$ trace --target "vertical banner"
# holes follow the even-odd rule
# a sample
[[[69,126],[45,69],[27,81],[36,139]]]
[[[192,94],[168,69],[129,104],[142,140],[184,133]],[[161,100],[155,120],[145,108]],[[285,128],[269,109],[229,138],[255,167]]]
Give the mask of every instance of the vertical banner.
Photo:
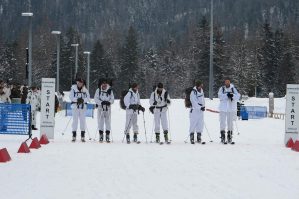
[[[54,135],[55,119],[54,115],[55,109],[55,78],[42,78],[41,97],[41,107],[40,130],[41,134],[46,134],[49,139],[54,139]]]
[[[299,131],[299,84],[287,84],[286,99],[286,106],[285,129],[285,144],[287,143],[290,138],[292,138],[294,142],[298,139]]]

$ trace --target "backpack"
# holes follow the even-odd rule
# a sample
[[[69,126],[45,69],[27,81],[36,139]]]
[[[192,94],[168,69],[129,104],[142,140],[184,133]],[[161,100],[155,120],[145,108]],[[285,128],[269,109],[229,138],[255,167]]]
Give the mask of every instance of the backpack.
[[[168,97],[168,93],[167,90],[164,94],[164,101],[166,102]],[[154,102],[156,102],[156,97],[155,99],[156,95],[156,92],[154,90]]]
[[[184,103],[185,101],[185,107],[187,108],[191,108],[192,106],[191,100],[190,99],[190,95],[193,90],[196,94],[197,91],[192,88],[194,87],[188,87],[190,88],[186,88],[185,91],[185,98]]]
[[[108,92],[103,92],[100,87],[99,90],[99,98],[101,96],[102,92],[105,93],[106,93],[106,94],[108,98],[109,94],[110,96],[113,90],[111,87],[106,91]]]
[[[131,94],[131,97],[133,97],[133,95],[132,91],[124,90],[121,92],[120,101],[120,107],[121,109],[126,110],[127,107],[126,106],[124,102],[124,99],[128,92],[132,93]]]

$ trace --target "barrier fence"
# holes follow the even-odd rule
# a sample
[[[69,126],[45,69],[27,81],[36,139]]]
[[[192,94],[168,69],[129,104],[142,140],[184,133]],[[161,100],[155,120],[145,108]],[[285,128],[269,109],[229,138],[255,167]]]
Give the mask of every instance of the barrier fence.
[[[6,104],[0,103],[0,134],[21,135],[28,135],[30,139],[31,137],[31,105],[25,104]]]

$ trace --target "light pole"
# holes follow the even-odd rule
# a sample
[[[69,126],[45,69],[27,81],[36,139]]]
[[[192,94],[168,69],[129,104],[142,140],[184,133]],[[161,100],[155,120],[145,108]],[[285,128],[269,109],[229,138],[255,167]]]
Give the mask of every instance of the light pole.
[[[86,84],[88,85],[86,85],[88,90],[89,90],[90,80],[90,54],[92,54],[88,51],[86,51],[83,53],[87,55],[87,80]]]
[[[56,35],[57,45],[57,54],[56,67],[57,65],[56,70],[56,91],[59,92],[59,87],[60,83],[59,78],[60,74],[59,72],[60,68],[59,64],[60,66],[60,37],[61,31],[52,31],[51,34]]]
[[[29,12],[27,13],[22,13],[22,16],[25,17],[29,17],[29,30],[28,47],[28,56],[29,60],[28,67],[28,86],[31,87],[32,85],[32,21],[33,13]]]
[[[211,28],[210,33],[210,56],[209,73],[209,97],[212,101],[213,97],[213,84],[214,80],[213,67],[213,0],[211,0],[211,20],[210,25],[211,23],[210,28]]]
[[[75,47],[76,52],[75,53],[75,75],[74,73],[75,77],[74,78],[78,77],[77,76],[78,68],[78,48],[79,44],[71,44],[71,46]]]

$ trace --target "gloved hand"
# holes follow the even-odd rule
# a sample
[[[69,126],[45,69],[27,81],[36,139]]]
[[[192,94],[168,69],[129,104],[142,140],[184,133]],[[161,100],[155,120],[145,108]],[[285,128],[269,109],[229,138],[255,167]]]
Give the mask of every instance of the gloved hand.
[[[138,110],[143,111],[141,112],[145,112],[145,108],[140,105],[139,104]]]
[[[152,105],[149,109],[152,114],[154,114],[154,111],[155,107],[153,106]]]
[[[131,104],[130,106],[129,104],[129,109],[131,109],[135,111],[138,110],[139,105],[137,104]]]
[[[166,100],[167,104],[170,104],[172,102],[168,99]]]
[[[108,101],[102,101],[101,105],[111,106],[110,105],[112,104]]]
[[[157,101],[156,100],[153,104],[155,107],[157,105]]]
[[[98,108],[98,104],[96,104],[95,107]]]
[[[235,95],[232,93],[227,93],[227,97],[231,99],[233,99],[231,98]]]
[[[205,111],[205,107],[201,107],[201,111]]]
[[[84,99],[82,98],[78,98],[77,100],[77,104],[79,104],[80,105],[84,103]]]

